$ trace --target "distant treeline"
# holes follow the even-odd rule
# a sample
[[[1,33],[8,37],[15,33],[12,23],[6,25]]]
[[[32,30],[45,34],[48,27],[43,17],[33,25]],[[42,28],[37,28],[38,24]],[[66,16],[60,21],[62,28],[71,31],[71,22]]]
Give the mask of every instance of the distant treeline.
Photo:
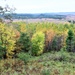
[[[66,15],[62,15],[54,14],[12,14],[12,18],[15,19],[33,19],[40,18],[38,19],[45,18],[49,18],[58,19],[62,19],[66,17]],[[1,15],[0,15],[1,18],[3,16]]]
[[[61,19],[67,17],[64,15],[57,15],[45,14],[13,14],[13,18],[16,19],[27,19],[34,18],[32,19],[41,18],[50,18],[57,19]]]

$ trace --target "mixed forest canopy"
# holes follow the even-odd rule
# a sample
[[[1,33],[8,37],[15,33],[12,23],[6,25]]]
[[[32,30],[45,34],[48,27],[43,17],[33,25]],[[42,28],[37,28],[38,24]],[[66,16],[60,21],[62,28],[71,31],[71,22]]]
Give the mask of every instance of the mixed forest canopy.
[[[36,23],[30,23],[26,24],[25,22],[13,22],[13,24],[12,22],[10,26],[10,24],[8,25],[4,23],[0,23],[0,36],[1,34],[0,38],[1,54],[3,53],[1,52],[6,53],[2,55],[1,58],[5,57],[3,56],[5,55],[8,59],[11,56],[12,57],[16,56],[17,52],[21,52],[22,51],[30,53],[32,55],[39,55],[45,52],[56,51],[60,51],[61,49],[65,49],[67,51],[71,52],[75,52],[75,44],[74,46],[75,42],[74,36],[75,34],[75,29],[74,31],[75,25],[73,24],[57,24],[48,22]],[[9,29],[10,27],[10,31]]]

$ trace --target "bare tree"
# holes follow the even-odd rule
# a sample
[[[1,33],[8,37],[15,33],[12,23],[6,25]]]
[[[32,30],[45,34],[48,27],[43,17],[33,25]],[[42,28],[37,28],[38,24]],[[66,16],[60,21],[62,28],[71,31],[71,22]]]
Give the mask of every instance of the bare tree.
[[[8,5],[5,5],[5,7],[0,6],[0,22],[3,22],[4,19],[6,19],[10,21],[11,23],[12,19],[12,15],[15,10],[16,10],[13,6],[13,8]]]

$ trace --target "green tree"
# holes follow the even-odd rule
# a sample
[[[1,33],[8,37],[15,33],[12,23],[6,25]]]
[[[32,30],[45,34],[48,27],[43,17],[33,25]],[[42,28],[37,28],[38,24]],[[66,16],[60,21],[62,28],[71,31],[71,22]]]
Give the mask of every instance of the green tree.
[[[64,48],[64,40],[63,42],[64,38],[64,35],[57,34],[54,38],[52,42],[52,50],[56,51],[60,51],[63,46]]]
[[[39,55],[43,53],[45,40],[45,34],[41,32],[38,32],[34,34],[31,41],[32,43],[32,50],[31,51],[32,55]]]
[[[31,48],[31,44],[30,37],[27,33],[21,33],[21,34],[19,41],[20,45],[21,43],[21,48],[24,52],[28,52]]]
[[[66,41],[66,47],[67,51],[68,51],[70,52],[74,50],[74,42],[75,44],[74,38],[74,34],[72,30],[71,29],[68,31],[68,35]]]

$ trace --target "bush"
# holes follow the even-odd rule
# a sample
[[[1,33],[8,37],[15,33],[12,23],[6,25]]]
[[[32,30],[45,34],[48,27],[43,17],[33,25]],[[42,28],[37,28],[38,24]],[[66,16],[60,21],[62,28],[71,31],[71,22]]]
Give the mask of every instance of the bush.
[[[50,70],[49,70],[46,69],[42,71],[42,75],[50,75]]]
[[[0,63],[0,75],[27,75],[25,74],[26,72],[25,67],[25,63],[23,61],[15,59],[7,59],[5,60],[1,60]]]
[[[60,55],[60,61],[68,61],[70,56],[68,52],[67,52],[62,49],[60,49],[62,50],[58,52],[58,55]]]
[[[44,33],[40,32],[36,33],[35,33],[32,38],[31,43],[32,41],[32,50],[31,51],[32,55],[39,55],[43,53],[44,47],[45,37]]]
[[[27,53],[22,52],[18,54],[17,53],[18,58],[23,61],[27,64],[27,62],[28,62],[30,57],[32,57]]]
[[[0,46],[0,59],[4,58],[4,57],[6,53],[5,48]]]

